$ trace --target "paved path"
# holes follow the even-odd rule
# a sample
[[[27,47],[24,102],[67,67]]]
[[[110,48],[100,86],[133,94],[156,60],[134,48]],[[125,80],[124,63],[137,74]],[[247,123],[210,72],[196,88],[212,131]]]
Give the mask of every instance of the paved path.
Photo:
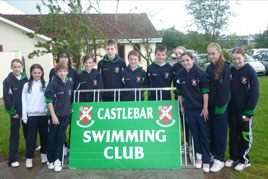
[[[7,165],[7,161],[0,162],[0,179],[193,179],[205,179],[204,175],[201,169],[191,169],[169,170],[121,170],[117,169],[109,170],[108,169],[104,170],[69,169],[65,169],[58,173],[51,171],[47,169],[46,165],[42,165],[38,156],[36,156],[34,160],[34,167],[31,169],[25,169],[25,159],[20,159],[20,168],[12,168]]]

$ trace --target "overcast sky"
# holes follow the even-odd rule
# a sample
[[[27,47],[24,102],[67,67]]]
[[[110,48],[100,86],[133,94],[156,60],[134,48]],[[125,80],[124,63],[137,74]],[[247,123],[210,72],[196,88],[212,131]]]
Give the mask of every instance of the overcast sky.
[[[152,22],[157,30],[165,29],[174,26],[178,30],[183,32],[187,32],[187,30],[197,30],[193,27],[188,27],[191,23],[191,16],[187,15],[185,8],[185,1],[176,1],[160,0],[156,1],[150,0],[137,0],[133,1],[127,0],[120,0],[118,8],[118,13],[143,12],[147,13]],[[236,13],[236,17],[230,17],[228,29],[223,34],[231,34],[235,33],[238,35],[246,35],[250,34],[261,33],[267,29],[268,23],[268,15],[267,11],[268,7],[268,1],[262,0],[264,1],[249,1],[243,0],[238,2],[238,4],[231,0],[231,6],[232,10]],[[28,14],[38,13],[35,7],[37,3],[40,3],[40,0],[4,0],[11,5]],[[104,13],[116,13],[116,5],[115,1],[102,0],[100,4],[101,12]],[[86,4],[89,0],[81,0]],[[43,12],[46,13],[45,8]]]

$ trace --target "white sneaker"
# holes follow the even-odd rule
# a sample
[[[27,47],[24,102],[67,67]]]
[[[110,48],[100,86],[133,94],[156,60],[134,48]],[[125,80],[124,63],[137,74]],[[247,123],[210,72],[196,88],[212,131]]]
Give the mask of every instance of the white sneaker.
[[[202,166],[202,155],[200,153],[196,153],[196,158],[197,158],[195,162],[195,167],[197,168],[201,168]]]
[[[47,163],[47,155],[46,154],[42,154],[42,152],[40,158],[41,156],[41,163],[43,164]]]
[[[209,164],[203,164],[203,171],[207,173],[209,172],[210,168],[209,169]]]
[[[11,165],[11,167],[16,168],[20,166],[19,162],[17,160],[16,162],[12,162]]]
[[[229,159],[225,161],[225,165],[226,167],[230,167],[234,166],[234,162],[235,163],[232,159]]]
[[[68,147],[64,147],[64,156],[68,156],[69,148]]]
[[[54,162],[54,171],[57,172],[61,171],[62,169],[61,161],[58,159]]]
[[[53,170],[54,169],[54,165],[53,162],[49,163],[48,161],[47,164],[49,170]]]
[[[246,167],[252,166],[251,165],[251,163],[246,164],[238,163],[234,169],[238,171],[242,171],[246,169]]]
[[[27,158],[26,161],[26,168],[29,169],[33,167],[32,160],[31,158]]]
[[[212,172],[219,172],[224,166],[224,162],[219,161],[221,160],[214,159],[214,162],[210,170]]]

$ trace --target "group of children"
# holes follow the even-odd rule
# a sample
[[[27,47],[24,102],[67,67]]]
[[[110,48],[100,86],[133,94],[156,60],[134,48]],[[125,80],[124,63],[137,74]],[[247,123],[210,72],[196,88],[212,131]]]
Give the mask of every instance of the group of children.
[[[140,57],[138,52],[134,50],[130,51],[128,55],[129,66],[116,53],[117,42],[108,39],[105,47],[106,55],[98,64],[98,69],[93,69],[94,61],[92,55],[85,55],[83,59],[84,69],[80,74],[71,66],[69,53],[63,50],[58,53],[57,64],[49,73],[49,83],[44,82],[44,72],[42,66],[38,64],[31,65],[29,82],[22,70],[23,66],[21,61],[16,59],[11,62],[12,71],[4,81],[4,99],[6,110],[10,114],[11,122],[9,153],[8,164],[13,167],[19,167],[17,155],[18,151],[20,118],[22,118],[23,131],[26,142],[26,168],[33,168],[34,149],[36,144],[37,133],[39,129],[41,148],[41,163],[48,163],[48,168],[57,171],[62,171],[62,149],[66,138],[65,133],[71,117],[72,109],[71,105],[72,97],[72,90],[93,89],[138,88],[146,87],[155,88],[170,87],[172,83],[177,87],[175,95],[179,101],[181,113],[186,116],[186,123],[189,127],[193,137],[196,156],[195,168],[202,168],[206,172],[218,172],[224,165],[224,157],[227,140],[228,117],[229,115],[230,139],[230,158],[225,163],[225,167],[231,167],[238,161],[235,169],[241,171],[250,165],[248,153],[252,143],[252,136],[251,132],[252,120],[257,103],[259,93],[258,88],[258,81],[256,73],[249,65],[244,63],[245,55],[242,49],[236,48],[232,53],[232,57],[234,66],[230,67],[229,63],[225,62],[220,46],[215,43],[210,44],[207,49],[210,64],[205,72],[196,64],[192,54],[186,51],[185,47],[179,47],[174,50],[179,61],[172,67],[166,60],[167,49],[162,45],[158,45],[155,50],[155,61],[147,67],[147,73],[138,65]],[[80,102],[89,102],[102,98],[98,101],[126,101],[143,100],[139,92],[130,91],[119,94],[111,92],[106,92],[94,97],[92,93],[81,93]],[[148,100],[172,100],[170,91],[159,91],[151,91],[148,96]],[[211,156],[214,156],[214,163],[210,169]]]
[[[242,48],[235,48],[232,52],[232,65],[225,61],[223,56],[223,52],[219,44],[215,43],[210,43],[207,48],[208,59],[212,62],[207,67],[206,72],[200,69],[195,63],[195,59],[191,53],[185,52],[179,55],[179,63],[183,66],[176,74],[177,92],[181,113],[185,114],[186,120],[194,140],[194,147],[196,155],[195,168],[203,168],[203,172],[219,172],[224,166],[229,167],[236,165],[234,169],[238,171],[242,171],[247,167],[251,165],[248,154],[252,144],[252,118],[255,112],[256,107],[259,95],[259,85],[257,75],[255,71],[249,64],[245,64],[245,54]],[[228,122],[230,127],[229,140],[230,158],[224,163],[225,152],[227,143]],[[212,167],[210,169],[210,161],[213,161]]]

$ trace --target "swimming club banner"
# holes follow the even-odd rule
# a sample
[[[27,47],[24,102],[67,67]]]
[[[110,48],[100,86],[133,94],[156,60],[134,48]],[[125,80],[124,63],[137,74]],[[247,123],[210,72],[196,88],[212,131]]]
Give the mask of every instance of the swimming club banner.
[[[86,169],[177,169],[181,168],[180,147],[180,133],[178,109],[178,101],[144,101],[142,102],[111,102],[89,103],[73,103],[73,110],[71,128],[71,141],[69,163],[69,168]]]

